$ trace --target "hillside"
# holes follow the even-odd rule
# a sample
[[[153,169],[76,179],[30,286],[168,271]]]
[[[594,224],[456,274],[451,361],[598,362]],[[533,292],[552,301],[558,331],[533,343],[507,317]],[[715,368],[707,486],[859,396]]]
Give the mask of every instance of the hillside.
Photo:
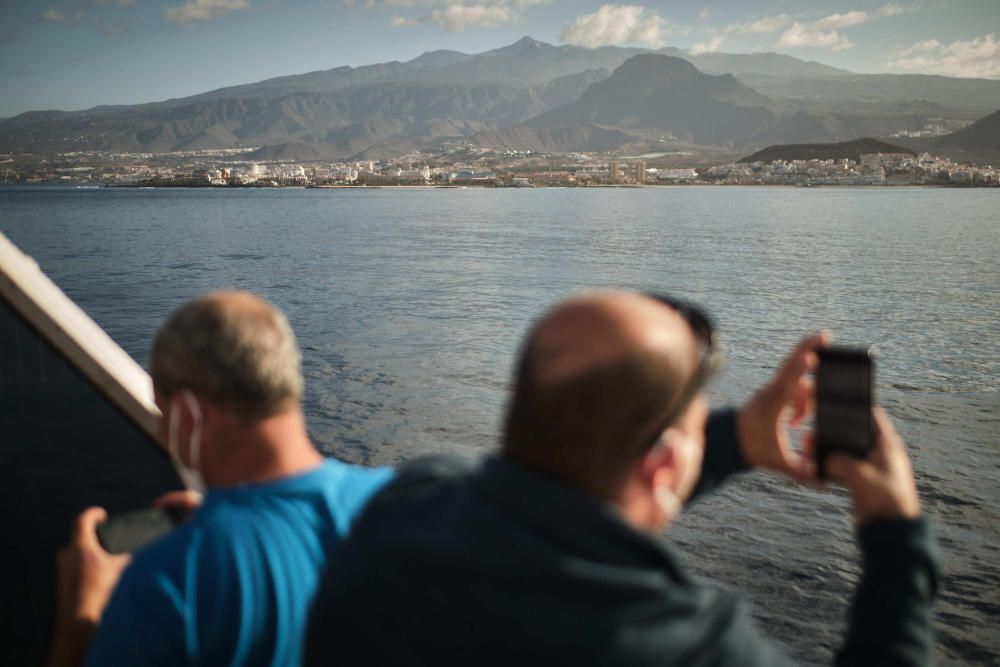
[[[776,122],[782,110],[782,106],[741,83],[730,75],[713,76],[705,74],[683,59],[658,54],[643,54],[629,59],[608,78],[594,84],[576,101],[543,114],[525,123],[530,127],[541,129],[587,124],[594,124],[628,130],[640,130],[647,134],[667,133],[679,139],[689,139],[700,144],[718,145],[742,142]]]
[[[750,72],[737,75],[742,82],[771,97],[800,101],[808,110],[863,115],[872,110],[876,112],[887,106],[896,107],[930,104],[945,110],[944,114],[971,119],[1000,108],[1000,81],[985,79],[965,79],[931,75],[851,74],[839,76],[778,76],[771,74]]]
[[[603,128],[592,124],[540,129],[521,124],[512,128],[478,133],[469,138],[469,143],[475,146],[497,150],[528,150],[536,152],[574,152],[583,151],[602,152],[615,151],[623,146],[639,142],[640,138],[615,129]]]
[[[173,108],[161,108],[140,112],[126,110],[92,116],[85,114],[63,114],[36,122],[19,117],[0,125],[0,146],[11,151],[54,152],[67,149],[160,152],[305,142],[342,145],[347,156],[383,139],[399,135],[432,131],[442,123],[454,123],[466,129],[453,131],[459,134],[516,124],[550,108],[540,94],[501,86],[458,86],[416,83],[374,85],[325,93],[297,93],[274,97],[236,98],[198,101]]]
[[[850,141],[835,143],[823,143],[776,145],[770,146],[738,161],[742,163],[802,160],[850,159],[860,163],[860,155],[870,153],[913,153],[911,149],[870,138],[863,138]]]
[[[969,151],[984,150],[1000,151],[1000,109],[962,129],[950,134],[942,136],[931,144],[931,149],[947,149]]]

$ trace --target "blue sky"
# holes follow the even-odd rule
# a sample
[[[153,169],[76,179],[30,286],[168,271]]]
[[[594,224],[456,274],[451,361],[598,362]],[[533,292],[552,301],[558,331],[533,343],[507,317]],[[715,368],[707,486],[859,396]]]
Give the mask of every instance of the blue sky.
[[[928,73],[1000,79],[1000,0],[719,0],[610,3],[586,0],[47,0],[27,2],[1,0],[0,15],[0,118],[38,109],[82,109],[101,104],[129,104],[185,96],[228,85],[340,66],[410,59],[425,51],[444,48],[474,53],[508,44],[525,35],[554,44],[660,46],[724,52],[775,51],[860,72]]]

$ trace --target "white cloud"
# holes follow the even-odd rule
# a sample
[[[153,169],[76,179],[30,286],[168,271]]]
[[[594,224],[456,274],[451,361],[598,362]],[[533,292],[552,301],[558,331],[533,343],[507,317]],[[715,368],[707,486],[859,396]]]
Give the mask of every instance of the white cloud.
[[[841,51],[849,49],[854,48],[855,44],[846,37],[840,35],[840,39],[838,43],[831,47],[831,51]]]
[[[820,31],[831,29],[840,29],[864,23],[870,20],[869,14],[865,11],[850,11],[848,12],[829,15],[814,22],[810,27],[815,30]]]
[[[83,15],[83,11],[78,11],[72,14],[67,13],[55,8],[50,8],[38,17],[38,20],[43,22],[58,23],[77,25],[81,22]]]
[[[705,20],[709,19],[711,15],[711,11],[709,7],[705,6],[699,13],[698,15],[701,20]]]
[[[470,26],[475,27],[492,27],[512,21],[516,15],[514,9],[504,4],[487,5],[479,4],[473,5],[455,4],[444,8],[433,10],[429,16],[429,21],[438,25],[447,31],[461,31]]]
[[[839,32],[843,29],[870,22],[876,19],[895,16],[916,11],[915,7],[908,7],[895,2],[889,2],[873,12],[855,10],[831,14],[812,22],[795,22],[783,32],[775,44],[775,48],[827,48],[837,51],[853,48],[855,43]]]
[[[705,41],[697,43],[688,51],[693,55],[697,55],[705,53],[714,52],[719,50],[726,39],[726,35],[722,34],[715,34]]]
[[[389,21],[390,27],[398,28],[426,24],[435,24],[447,31],[461,31],[468,27],[492,27],[512,22],[520,18],[525,10],[538,5],[545,4],[553,0],[380,0],[364,0],[364,7],[370,10],[380,6],[404,9],[423,8],[426,13],[414,17],[395,13]],[[344,0],[348,6],[355,6],[355,0]]]
[[[894,55],[901,56],[909,56],[917,52],[934,50],[938,49],[942,46],[941,42],[935,39],[930,39],[913,44],[911,47],[896,50]]]
[[[898,58],[890,62],[889,66],[898,69],[928,74],[936,74],[959,77],[1000,79],[1000,42],[994,32],[977,38],[956,41],[946,45],[934,39],[916,43],[910,47],[897,52]]]
[[[189,0],[186,4],[174,7],[164,8],[164,16],[167,20],[181,24],[189,24],[217,19],[237,11],[249,9],[250,5],[249,0]]]
[[[792,21],[788,15],[782,14],[776,16],[766,17],[744,24],[740,24],[736,32],[753,33],[757,34],[775,32],[787,26]]]
[[[620,44],[643,44],[655,47],[664,45],[664,37],[669,34],[686,34],[689,29],[672,23],[644,7],[637,5],[621,5],[605,4],[594,13],[579,16],[564,27],[560,37],[561,42],[591,48],[607,45]]]
[[[875,15],[882,17],[889,17],[909,13],[917,10],[915,7],[907,7],[894,2],[890,2],[877,10]]]
[[[393,15],[390,21],[390,27],[396,28],[405,27],[416,25],[420,22],[415,19],[406,17],[399,15]]]
[[[819,48],[828,48],[840,50],[854,46],[849,40],[842,36],[835,30],[825,30],[817,29],[814,24],[803,24],[796,22],[782,33],[775,47],[796,48],[806,47]]]
[[[733,23],[728,25],[720,31],[709,29],[705,31],[711,35],[707,40],[695,44],[689,51],[695,55],[719,51],[724,43],[733,35],[771,33],[782,29],[792,21],[788,15],[782,14],[774,16],[766,17],[743,23]]]

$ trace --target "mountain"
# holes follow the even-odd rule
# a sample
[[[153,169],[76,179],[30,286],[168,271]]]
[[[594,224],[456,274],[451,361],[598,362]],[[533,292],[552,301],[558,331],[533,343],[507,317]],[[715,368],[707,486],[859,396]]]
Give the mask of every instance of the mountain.
[[[615,151],[626,145],[642,142],[642,138],[618,130],[587,124],[542,129],[522,125],[500,130],[478,133],[469,138],[469,143],[475,146],[499,151],[508,150],[529,150],[535,152],[552,152],[563,153],[584,151],[593,152],[606,152]]]
[[[0,146],[19,152],[58,152],[66,149],[156,152],[265,145],[289,142],[322,143],[343,147],[343,155],[350,155],[384,138],[422,132],[440,135],[444,126],[455,136],[518,123],[551,108],[543,99],[562,100],[566,93],[562,88],[577,89],[586,83],[585,76],[579,82],[554,83],[539,92],[490,85],[470,86],[419,83],[370,85],[323,93],[295,93],[278,96],[200,100],[175,106],[97,114],[44,114],[38,119],[22,115],[0,125]]]
[[[541,134],[488,135],[530,121],[529,128],[544,130],[593,125],[616,129],[650,143],[683,139],[701,144],[734,146],[830,141],[918,130],[937,119],[968,122],[1000,107],[1000,81],[905,75],[860,75],[779,54],[692,54],[670,47],[653,52],[637,48],[555,46],[526,37],[508,46],[476,54],[445,50],[429,51],[409,61],[336,68],[227,87],[184,98],[133,105],[100,106],[84,111],[34,111],[0,121],[0,151],[52,153],[80,150],[159,152],[216,148],[286,146],[267,150],[306,155],[395,154],[406,147],[428,146],[443,137],[462,138],[482,133],[493,144],[503,136],[533,137],[537,145],[562,145],[575,135],[588,145],[594,130]],[[304,149],[302,144],[318,144],[315,152]]]
[[[904,75],[874,74],[870,75],[848,74],[833,76],[779,76],[772,74],[744,73],[737,76],[742,82],[770,97],[795,101],[812,111],[864,114],[888,105],[900,105],[906,107],[931,104],[938,109],[937,115],[963,117],[970,120],[1000,108],[1000,80],[951,78],[940,76],[909,74]]]
[[[863,138],[850,141],[837,143],[826,143],[775,145],[766,148],[740,160],[742,163],[802,160],[850,159],[860,163],[860,155],[870,153],[904,153],[915,154],[911,149],[870,138]]]
[[[971,151],[990,150],[1000,152],[1000,109],[962,129],[950,134],[942,136],[931,144],[931,149],[947,149]]]
[[[642,54],[629,59],[608,78],[592,85],[576,101],[540,115],[526,123],[529,127],[542,129],[587,124],[593,124],[652,134],[668,134],[701,144],[716,145],[742,142],[776,122],[783,110],[781,105],[742,84],[730,75],[713,76],[702,73],[689,62],[679,58],[658,54]]]
[[[335,160],[350,151],[342,145],[335,145],[327,143],[313,143],[289,142],[287,143],[275,144],[262,147],[245,155],[246,159],[265,162],[270,161],[301,162],[311,162]]]
[[[842,142],[866,136],[890,136],[904,130],[913,131],[921,130],[927,123],[928,116],[917,113],[890,115],[875,112],[869,115],[840,113],[816,113],[805,111],[798,111],[780,119],[772,126],[752,137],[748,144],[760,146],[775,144],[802,143],[821,143]]]
[[[431,51],[406,62],[395,61],[357,67],[344,66],[331,69],[269,79],[254,83],[222,88],[180,100],[168,100],[154,105],[175,105],[179,102],[221,99],[236,97],[253,97],[283,95],[301,92],[328,92],[347,88],[387,83],[442,83],[450,85],[497,85],[506,87],[529,88],[545,84],[555,79],[589,70],[613,70],[630,57],[645,51],[637,48],[603,47],[594,49],[570,46],[555,46],[526,37],[511,45],[477,54],[466,54],[455,51]]]
[[[812,61],[804,61],[783,54],[769,53],[733,54],[716,52],[693,55],[686,51],[669,47],[659,50],[660,53],[688,60],[703,72],[711,74],[732,74],[738,77],[757,74],[783,78],[792,77],[819,77],[853,75],[849,71],[828,66]]]

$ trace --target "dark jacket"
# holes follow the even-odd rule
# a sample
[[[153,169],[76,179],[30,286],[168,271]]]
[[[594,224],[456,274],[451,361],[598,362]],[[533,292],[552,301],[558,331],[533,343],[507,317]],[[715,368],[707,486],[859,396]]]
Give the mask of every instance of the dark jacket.
[[[522,664],[645,665],[779,665],[791,662],[779,645],[761,636],[742,597],[691,579],[681,568],[664,540],[632,529],[613,508],[579,491],[537,475],[498,457],[474,464],[451,458],[434,458],[413,464],[371,502],[345,543],[330,562],[313,609],[306,645],[306,665],[518,665]],[[845,664],[927,664],[931,649],[929,610],[936,576],[924,521],[895,521],[869,525],[859,534],[866,566],[841,659]],[[696,493],[708,492],[731,473],[745,468],[736,440],[733,412],[723,412],[709,420],[705,462]]]

